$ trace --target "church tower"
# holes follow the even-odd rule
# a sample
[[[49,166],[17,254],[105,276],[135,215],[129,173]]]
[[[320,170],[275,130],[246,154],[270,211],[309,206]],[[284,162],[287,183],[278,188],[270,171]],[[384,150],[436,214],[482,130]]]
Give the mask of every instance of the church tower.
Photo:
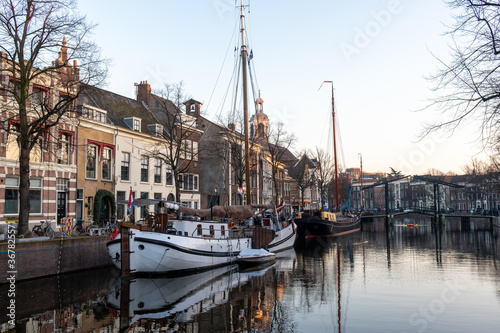
[[[263,111],[263,105],[264,101],[260,96],[260,91],[259,96],[255,103],[255,114],[251,117],[250,122],[250,138],[256,141],[268,141],[268,135],[269,119]]]

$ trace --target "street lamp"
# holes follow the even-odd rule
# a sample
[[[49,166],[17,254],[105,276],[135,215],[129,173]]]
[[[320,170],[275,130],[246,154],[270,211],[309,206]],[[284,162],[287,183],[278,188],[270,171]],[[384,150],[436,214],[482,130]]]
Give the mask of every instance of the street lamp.
[[[215,204],[217,205],[219,204],[218,200],[219,202],[218,197],[218,185],[216,185],[214,189],[215,195]]]

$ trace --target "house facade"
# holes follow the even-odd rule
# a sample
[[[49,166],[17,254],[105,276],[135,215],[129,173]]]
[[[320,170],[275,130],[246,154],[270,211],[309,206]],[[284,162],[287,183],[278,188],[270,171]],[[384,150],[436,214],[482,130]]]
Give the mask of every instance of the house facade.
[[[77,126],[75,104],[71,102],[65,109],[59,121],[53,122],[49,119],[41,125],[43,134],[38,139],[30,153],[30,204],[29,229],[44,220],[52,221],[52,225],[65,217],[75,217],[75,207],[77,176],[76,130]],[[18,103],[10,91],[14,90],[17,80],[12,75],[11,67],[4,54],[0,52],[0,113],[2,121],[0,128],[0,220],[14,222],[18,221],[20,205],[19,200],[19,186],[20,180],[19,157],[20,148],[18,143],[20,120]],[[65,84],[68,79],[78,80],[79,70],[75,61],[73,65],[68,63],[67,52],[64,41],[58,58],[53,62],[59,68],[36,77],[29,85],[26,99],[28,123],[36,123],[44,110],[52,109],[57,105],[64,104],[64,100],[72,100],[77,95],[78,87]]]

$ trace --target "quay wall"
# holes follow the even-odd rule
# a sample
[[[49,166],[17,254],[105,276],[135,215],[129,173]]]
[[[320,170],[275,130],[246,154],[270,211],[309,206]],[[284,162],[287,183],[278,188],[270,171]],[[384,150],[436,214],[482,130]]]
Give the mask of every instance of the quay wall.
[[[16,282],[16,319],[25,324],[28,318],[45,315],[47,311],[63,309],[63,311],[68,307],[75,311],[75,304],[84,304],[90,300],[94,300],[105,297],[109,292],[108,284],[111,276],[119,279],[120,273],[117,269],[111,266],[101,268],[91,269],[80,272],[63,274],[58,276],[51,276],[35,279]],[[1,284],[0,290],[0,324],[6,323],[10,317],[7,317],[10,298],[7,296],[9,288],[9,284]],[[50,330],[46,328],[46,333]]]
[[[16,240],[15,249],[16,281],[40,277],[53,275],[58,273],[58,266],[60,273],[82,270],[91,268],[107,266],[112,264],[107,251],[106,244],[110,236],[91,237],[85,236],[86,237],[68,238],[64,238],[61,245],[61,239],[43,240]],[[6,283],[9,275],[7,272],[12,270],[8,268],[8,242],[0,242],[0,265],[3,269],[0,272],[0,283]],[[60,266],[59,261],[60,250],[61,251]]]

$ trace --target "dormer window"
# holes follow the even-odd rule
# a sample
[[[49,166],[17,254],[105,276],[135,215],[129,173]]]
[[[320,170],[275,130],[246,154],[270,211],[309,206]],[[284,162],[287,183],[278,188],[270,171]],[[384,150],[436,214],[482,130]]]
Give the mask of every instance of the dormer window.
[[[83,117],[88,119],[106,123],[109,123],[107,116],[107,112],[104,110],[88,106],[89,105],[83,105],[81,108],[79,115]]]
[[[152,124],[154,125],[149,125],[147,126],[148,128],[152,133],[155,136],[161,137],[163,134],[163,125],[159,124]]]
[[[124,121],[127,125],[131,129],[138,132],[141,132],[141,118],[134,117],[130,117],[128,118],[124,118]]]

